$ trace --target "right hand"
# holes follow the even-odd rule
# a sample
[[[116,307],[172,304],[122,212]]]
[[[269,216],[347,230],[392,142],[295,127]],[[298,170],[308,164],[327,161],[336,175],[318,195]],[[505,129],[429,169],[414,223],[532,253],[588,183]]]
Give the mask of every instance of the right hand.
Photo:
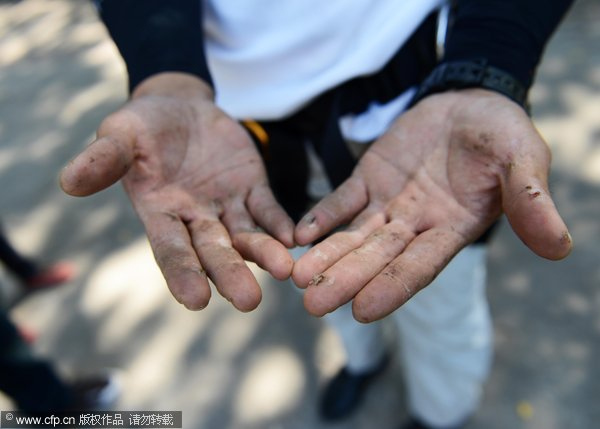
[[[571,237],[555,206],[548,188],[548,174],[551,158],[550,151],[523,108],[504,96],[493,91],[472,88],[430,95],[396,119],[388,131],[366,151],[349,179],[313,207],[297,226],[295,238],[299,245],[309,244],[340,225],[347,225],[344,229],[327,237],[299,259],[294,266],[293,279],[300,287],[307,287],[304,300],[307,311],[320,317],[352,300],[353,314],[358,321],[369,322],[382,318],[393,312],[430,283],[460,250],[477,239],[504,212],[515,233],[538,255],[554,260],[566,257],[572,248]]]
[[[163,73],[147,79],[136,88],[130,101],[103,121],[98,130],[97,139],[65,167],[61,174],[61,186],[66,193],[76,196],[87,196],[106,188],[121,179],[137,213],[144,225],[157,262],[174,297],[189,309],[201,309],[207,305],[211,294],[207,276],[211,279],[220,293],[241,311],[250,311],[258,305],[261,299],[260,287],[243,259],[253,261],[279,279],[287,279],[291,274],[293,262],[286,248],[293,246],[293,223],[276,201],[269,187],[261,158],[249,136],[240,125],[215,106],[211,89],[194,76],[177,73]]]

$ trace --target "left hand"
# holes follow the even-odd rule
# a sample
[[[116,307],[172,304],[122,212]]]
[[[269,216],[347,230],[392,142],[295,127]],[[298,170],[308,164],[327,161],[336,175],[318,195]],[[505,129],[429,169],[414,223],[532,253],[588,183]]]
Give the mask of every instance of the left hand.
[[[367,322],[382,318],[402,305],[430,282],[462,248],[475,240],[504,212],[516,234],[538,255],[553,260],[564,258],[572,247],[571,238],[550,197],[547,180],[551,157],[549,149],[522,108],[504,96],[481,89],[471,89],[429,96],[397,119],[389,131],[367,150],[349,179],[312,209],[296,227],[295,238],[300,245],[308,244],[340,225],[348,224],[347,228],[334,234],[315,246],[294,265],[293,280],[301,287],[306,287],[305,306],[310,313],[321,316],[352,300],[356,320]]]

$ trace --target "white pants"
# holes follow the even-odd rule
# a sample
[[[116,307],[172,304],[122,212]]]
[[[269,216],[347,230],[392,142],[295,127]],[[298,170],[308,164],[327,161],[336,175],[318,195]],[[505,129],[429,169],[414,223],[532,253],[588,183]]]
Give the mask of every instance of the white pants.
[[[486,284],[486,244],[473,244],[462,250],[428,287],[418,293],[408,302],[389,316],[396,325],[408,402],[408,409],[411,415],[434,427],[451,427],[461,424],[478,406],[483,386],[490,369],[493,352],[493,339],[492,324],[485,292]],[[350,371],[359,372],[373,368],[382,358],[389,346],[385,344],[381,322],[362,324],[353,319],[350,303],[323,317],[338,334],[345,350],[347,360],[346,365]],[[311,162],[311,185],[318,182],[319,186],[309,186],[309,190],[317,200],[332,189],[327,182],[318,158],[309,151],[309,158]],[[308,248],[308,247],[292,249],[292,256],[297,260]],[[386,129],[382,126],[373,131],[377,136]],[[366,123],[386,124],[380,120]],[[358,140],[352,136],[347,136],[349,141]],[[365,123],[361,122],[359,129],[365,129]],[[379,116],[378,112],[367,113]],[[365,120],[358,117],[352,120]]]
[[[483,386],[490,368],[493,348],[491,319],[485,294],[486,268],[486,247],[482,243],[464,248],[450,263],[435,281],[390,316],[397,326],[404,379],[406,384],[409,412],[431,426],[448,427],[461,423],[477,409]],[[358,372],[369,369],[377,364],[387,349],[381,330],[381,323],[361,324],[353,319],[350,303],[324,317],[340,336],[346,352],[348,369]]]

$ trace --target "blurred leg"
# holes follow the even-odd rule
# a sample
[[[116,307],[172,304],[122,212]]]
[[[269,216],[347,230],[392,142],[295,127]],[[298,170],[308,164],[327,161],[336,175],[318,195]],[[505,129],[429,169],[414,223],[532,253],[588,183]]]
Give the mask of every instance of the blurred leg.
[[[73,401],[71,390],[66,384],[61,381],[56,373],[49,363],[34,356],[27,345],[20,336],[16,328],[10,321],[5,313],[0,313],[0,389],[14,401],[19,409],[26,411],[50,411],[66,409]]]
[[[24,257],[19,254],[10,243],[2,230],[0,228],[0,259],[5,266],[20,279],[24,280],[35,274],[37,270],[35,263]]]
[[[385,368],[387,363],[387,354],[380,323],[362,324],[353,319],[352,313],[351,302],[323,317],[326,322],[335,332],[341,341],[345,354],[346,360],[345,364],[332,379],[328,381],[323,390],[319,402],[319,413],[322,419],[329,421],[334,421],[347,417],[358,408],[369,385]],[[295,248],[290,251],[295,261],[311,247],[309,246]]]
[[[415,417],[434,427],[452,427],[458,425],[468,418],[477,408],[482,391],[482,386],[486,379],[490,368],[493,350],[491,320],[485,293],[486,248],[484,244],[474,244],[461,251],[431,285],[419,293],[393,315],[400,332],[400,351],[407,391],[409,412]]]

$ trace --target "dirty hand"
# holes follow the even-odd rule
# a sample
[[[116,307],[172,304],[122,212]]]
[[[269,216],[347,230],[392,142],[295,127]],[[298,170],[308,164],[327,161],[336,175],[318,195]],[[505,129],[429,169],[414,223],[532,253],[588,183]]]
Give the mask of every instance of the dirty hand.
[[[65,168],[61,175],[61,185],[65,192],[77,196],[90,195],[111,185],[120,179],[144,225],[157,262],[174,297],[191,310],[206,307],[211,295],[207,274],[220,293],[242,312],[254,309],[261,301],[261,291],[255,278],[242,258],[253,261],[279,279],[285,279],[291,274],[293,262],[285,246],[293,246],[293,223],[276,202],[268,185],[262,161],[249,136],[238,123],[216,108],[209,87],[193,76],[176,73],[164,73],[150,78],[140,84],[124,107],[107,118],[99,127],[97,139]]]
[[[304,298],[307,310],[314,315],[323,315],[352,300],[356,320],[367,322],[383,317],[401,306],[417,292],[429,284],[459,250],[475,240],[504,212],[516,234],[539,256],[558,260],[568,254],[572,245],[569,233],[557,211],[548,190],[547,177],[551,158],[549,150],[522,108],[503,96],[486,90],[474,89],[429,96],[398,118],[389,131],[365,153],[350,178],[312,209],[296,226],[295,237],[298,244],[308,244],[340,225],[348,226],[315,246],[294,265],[293,278],[297,285],[307,288]]]

